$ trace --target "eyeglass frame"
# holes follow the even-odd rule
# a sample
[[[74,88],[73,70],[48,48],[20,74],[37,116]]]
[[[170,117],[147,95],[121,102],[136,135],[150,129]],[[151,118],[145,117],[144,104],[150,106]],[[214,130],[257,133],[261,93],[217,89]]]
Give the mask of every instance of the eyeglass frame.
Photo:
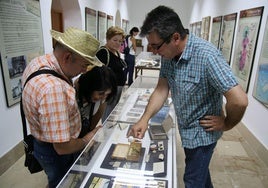
[[[169,41],[170,43],[169,39],[170,41],[170,37],[174,34],[169,35],[164,41],[163,39],[163,42],[161,44],[155,47],[151,45],[151,46],[153,49],[154,50],[159,50],[163,45],[165,43]],[[154,45],[154,44],[153,43],[153,45]]]

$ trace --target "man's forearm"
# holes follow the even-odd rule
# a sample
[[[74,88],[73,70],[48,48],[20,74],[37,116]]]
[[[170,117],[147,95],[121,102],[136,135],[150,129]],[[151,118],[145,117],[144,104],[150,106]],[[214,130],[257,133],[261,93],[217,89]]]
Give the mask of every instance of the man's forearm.
[[[239,123],[243,117],[244,113],[245,113],[246,107],[239,107],[237,106],[235,107],[231,105],[229,107],[227,103],[226,105],[226,116],[224,124],[225,122],[225,131],[229,130],[231,129]]]

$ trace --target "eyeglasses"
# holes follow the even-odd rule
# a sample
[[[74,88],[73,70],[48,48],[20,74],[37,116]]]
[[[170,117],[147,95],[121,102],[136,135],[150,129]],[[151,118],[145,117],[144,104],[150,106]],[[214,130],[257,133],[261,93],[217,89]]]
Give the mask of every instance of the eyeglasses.
[[[167,42],[170,38],[171,35],[165,39],[160,45],[152,44],[151,43],[151,47],[155,50],[159,50],[162,46],[163,44]]]
[[[166,41],[165,39],[160,45],[152,44],[151,43],[151,47],[155,50],[159,50]]]

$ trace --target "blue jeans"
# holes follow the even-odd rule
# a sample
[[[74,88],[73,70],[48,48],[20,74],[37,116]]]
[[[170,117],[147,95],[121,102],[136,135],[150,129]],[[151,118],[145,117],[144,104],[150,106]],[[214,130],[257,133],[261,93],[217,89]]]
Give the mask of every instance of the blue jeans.
[[[49,188],[53,188],[56,187],[66,173],[72,165],[77,157],[78,157],[78,154],[60,155],[57,154],[52,144],[53,143],[47,143],[34,140],[34,157],[38,160],[40,164],[43,168],[48,178]]]
[[[185,188],[213,188],[210,175],[209,168],[210,161],[215,147],[217,143],[217,142],[207,146],[203,146],[192,149],[190,149],[184,148],[185,156],[186,156],[185,161],[185,165],[186,163],[184,178]]]
[[[128,73],[128,79],[127,83],[129,87],[133,82],[133,76],[135,64],[135,56],[130,54],[126,54],[128,55],[125,55],[125,61],[127,64],[127,68],[125,70],[125,74],[126,78]]]

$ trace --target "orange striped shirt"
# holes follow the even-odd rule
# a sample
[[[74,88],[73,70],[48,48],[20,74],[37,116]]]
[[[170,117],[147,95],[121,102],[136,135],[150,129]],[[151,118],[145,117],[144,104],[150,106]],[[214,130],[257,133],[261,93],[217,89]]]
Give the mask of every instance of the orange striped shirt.
[[[65,81],[57,77],[47,74],[42,74],[33,78],[28,82],[23,90],[22,100],[25,114],[28,121],[31,133],[37,139],[45,142],[56,143],[64,142],[68,141],[72,138],[77,138],[81,129],[81,119],[79,110],[75,96],[75,89]],[[52,69],[60,74],[64,75],[53,53],[34,58],[30,63],[29,63],[24,71],[22,78],[22,85],[30,74],[40,69]]]

